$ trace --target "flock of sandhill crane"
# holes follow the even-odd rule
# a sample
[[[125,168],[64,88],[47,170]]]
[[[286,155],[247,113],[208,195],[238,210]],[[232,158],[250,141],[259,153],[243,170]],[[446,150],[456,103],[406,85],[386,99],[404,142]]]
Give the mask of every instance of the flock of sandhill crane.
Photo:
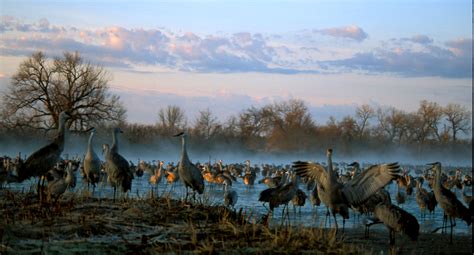
[[[343,218],[343,232],[345,221],[349,216],[349,208],[355,212],[371,215],[374,221],[366,226],[382,222],[389,228],[390,244],[394,244],[396,231],[404,233],[414,240],[419,237],[419,222],[414,216],[398,206],[393,204],[389,192],[383,188],[394,180],[398,186],[396,200],[399,204],[403,203],[406,195],[411,195],[416,188],[416,201],[420,208],[421,216],[426,215],[426,209],[432,213],[437,204],[443,210],[445,217],[441,229],[450,228],[450,242],[452,242],[455,219],[460,218],[470,226],[474,210],[472,196],[466,195],[464,187],[472,185],[470,175],[466,175],[462,181],[460,171],[453,177],[448,177],[442,173],[441,162],[431,163],[431,176],[428,170],[422,175],[416,178],[403,172],[398,163],[373,165],[365,169],[360,169],[359,163],[355,162],[347,166],[354,170],[341,174],[334,166],[332,159],[333,149],[327,149],[327,163],[319,163],[307,161],[297,161],[289,168],[277,168],[266,165],[261,172],[263,178],[257,182],[265,184],[269,187],[260,193],[259,201],[269,204],[269,215],[276,207],[283,205],[283,217],[289,217],[288,206],[290,201],[296,206],[303,206],[308,196],[298,185],[307,185],[309,192],[309,199],[313,205],[318,205],[322,202],[327,208],[326,219],[334,218],[336,233],[338,229],[336,214]],[[96,184],[105,178],[114,191],[113,199],[115,200],[117,187],[124,193],[130,190],[134,176],[141,177],[145,171],[149,172],[149,183],[155,187],[165,178],[169,184],[181,180],[186,188],[186,200],[188,200],[188,189],[192,189],[194,201],[196,193],[203,194],[205,187],[205,182],[222,184],[224,188],[224,205],[234,208],[238,197],[237,192],[230,187],[240,177],[248,187],[253,186],[260,171],[259,167],[252,167],[249,160],[242,164],[223,165],[221,160],[215,164],[193,164],[189,159],[186,147],[187,136],[185,132],[174,135],[182,140],[181,156],[177,165],[170,163],[165,169],[163,161],[158,161],[156,165],[140,161],[137,166],[119,154],[119,135],[123,131],[119,128],[114,128],[112,136],[112,145],[104,144],[102,148],[105,159],[104,164],[93,150],[93,139],[95,135],[95,129],[91,130],[86,152],[81,165],[79,160],[61,160],[65,139],[65,123],[69,117],[68,112],[62,112],[59,117],[59,125],[56,136],[52,142],[33,153],[24,161],[19,157],[15,160],[4,157],[0,165],[0,186],[4,181],[21,182],[32,177],[38,177],[38,193],[41,197],[45,189],[49,199],[55,201],[69,188],[73,188],[76,182],[74,171],[80,168],[84,181],[95,189]],[[454,187],[462,189],[463,204],[450,189]],[[425,180],[432,191],[428,192],[423,186]],[[44,180],[49,181],[45,188]],[[405,195],[400,191],[405,188]],[[449,218],[450,226],[446,225]]]

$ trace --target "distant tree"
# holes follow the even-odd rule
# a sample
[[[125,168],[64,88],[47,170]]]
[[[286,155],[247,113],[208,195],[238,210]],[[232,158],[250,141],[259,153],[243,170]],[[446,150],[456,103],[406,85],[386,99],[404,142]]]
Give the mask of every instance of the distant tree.
[[[174,105],[170,105],[165,108],[160,109],[158,113],[158,126],[162,133],[162,135],[171,135],[178,132],[178,131],[183,130],[186,126],[186,122],[185,113],[183,109],[178,106]]]
[[[195,124],[193,130],[198,136],[204,140],[208,141],[213,137],[221,130],[221,126],[218,121],[217,117],[213,116],[211,111],[209,109],[205,109],[207,110],[200,111]]]
[[[400,145],[402,142],[404,137],[406,137],[408,129],[408,115],[404,112],[393,107],[389,107],[387,108],[380,108],[377,110],[378,128],[378,132],[387,138],[390,142],[394,143],[396,142]]]
[[[25,127],[48,130],[57,128],[59,112],[67,110],[72,117],[68,125],[75,130],[82,131],[94,125],[105,122],[117,122],[125,120],[125,110],[119,100],[118,96],[112,95],[108,92],[110,76],[106,70],[100,66],[85,62],[78,53],[65,52],[61,58],[55,58],[52,62],[41,52],[36,52],[21,63],[17,71],[12,77],[8,92],[3,95],[2,106],[2,119],[5,125],[11,128],[18,128]]]
[[[366,131],[369,124],[369,119],[375,116],[375,111],[370,105],[364,104],[362,105],[357,107],[356,112],[356,119],[357,117],[356,125],[358,137],[360,139],[364,136]]]
[[[264,118],[266,121],[269,132],[268,137],[267,149],[274,150],[282,150],[286,151],[291,150],[301,150],[306,149],[309,145],[308,141],[309,141],[313,133],[315,126],[307,107],[303,101],[301,100],[292,99],[292,100],[276,103],[272,105],[268,105],[262,108]]]
[[[448,124],[449,129],[448,129],[451,133],[452,140],[455,141],[457,140],[457,135],[460,131],[466,134],[469,134],[471,127],[470,120],[471,122],[471,112],[467,108],[462,106],[458,104],[448,104],[443,110],[443,112],[446,117]]]
[[[431,136],[436,139],[440,141],[441,140],[441,133],[438,127],[442,118],[443,112],[442,107],[438,104],[434,102],[429,102],[425,100],[422,100],[418,109],[417,113],[416,113],[419,120],[418,124],[420,128],[427,131],[427,137]]]

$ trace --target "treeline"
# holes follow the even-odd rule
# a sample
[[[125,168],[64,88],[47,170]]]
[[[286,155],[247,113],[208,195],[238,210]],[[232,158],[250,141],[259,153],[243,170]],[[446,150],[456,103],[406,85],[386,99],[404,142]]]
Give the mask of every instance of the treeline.
[[[352,115],[346,116],[339,121],[332,117],[325,123],[316,123],[310,114],[307,106],[302,100],[290,100],[258,107],[251,107],[223,121],[218,120],[209,109],[200,111],[199,116],[193,120],[187,119],[184,110],[178,106],[172,105],[160,110],[158,114],[157,123],[152,125],[121,123],[130,143],[145,144],[168,140],[177,132],[185,129],[189,132],[191,146],[203,152],[210,151],[217,147],[239,149],[251,152],[286,153],[321,153],[327,148],[331,147],[337,149],[339,153],[347,155],[357,154],[361,152],[388,153],[400,149],[408,150],[412,155],[434,152],[445,152],[469,155],[472,150],[471,127],[471,111],[457,104],[442,106],[433,102],[421,101],[417,110],[413,112],[407,112],[391,107],[375,109],[368,105],[360,105]]]
[[[442,106],[433,102],[421,101],[417,110],[413,112],[407,112],[391,107],[376,109],[368,105],[362,105],[356,108],[354,115],[346,116],[339,121],[332,117],[325,123],[315,123],[304,101],[294,99],[258,107],[251,107],[221,122],[209,109],[202,110],[196,119],[188,119],[183,109],[175,105],[171,105],[158,111],[156,124],[150,125],[123,122],[111,124],[105,124],[96,128],[108,133],[114,125],[119,125],[124,131],[124,140],[130,144],[143,145],[151,145],[155,148],[161,144],[177,144],[171,136],[183,130],[188,131],[191,148],[204,154],[219,148],[263,153],[318,153],[323,155],[325,149],[330,147],[336,149],[339,155],[355,155],[363,153],[386,154],[402,149],[416,156],[434,152],[463,155],[472,155],[471,111],[457,104]],[[45,133],[34,129],[10,130],[6,127],[0,126],[0,137],[13,136],[26,139]]]

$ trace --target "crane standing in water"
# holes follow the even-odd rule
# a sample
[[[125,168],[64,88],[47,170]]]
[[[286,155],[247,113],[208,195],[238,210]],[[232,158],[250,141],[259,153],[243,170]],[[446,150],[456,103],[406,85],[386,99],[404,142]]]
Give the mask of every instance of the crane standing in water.
[[[29,178],[34,177],[39,177],[38,186],[38,194],[41,200],[42,189],[40,189],[42,177],[60,160],[64,147],[66,127],[66,122],[70,117],[69,112],[64,111],[59,114],[57,134],[53,141],[49,144],[41,148],[32,154],[27,158],[25,162],[20,165],[17,170],[17,177],[16,181],[21,182]]]
[[[93,192],[94,192],[96,184],[97,183],[99,182],[101,165],[101,162],[99,158],[93,149],[92,141],[95,134],[95,130],[94,127],[91,131],[90,137],[89,137],[87,150],[86,154],[84,158],[83,165],[84,170],[85,178],[87,182],[88,186],[91,185],[93,186]]]
[[[113,187],[114,193],[113,201],[115,202],[116,189],[119,185],[124,193],[131,189],[133,176],[128,161],[123,158],[118,152],[118,134],[123,132],[120,128],[115,128],[113,131],[113,145],[110,149],[108,144],[103,144],[103,149],[105,156],[106,160],[105,167],[108,177],[108,181],[111,185]]]
[[[434,194],[437,201],[440,206],[443,210],[445,214],[450,220],[450,230],[451,228],[450,237],[450,243],[453,244],[453,229],[455,225],[455,218],[462,218],[469,226],[471,223],[471,216],[469,210],[457,198],[455,194],[443,186],[441,182],[441,162],[437,162],[430,164],[435,173],[435,179],[433,187]],[[445,228],[444,223],[446,221],[443,221],[443,228]],[[437,231],[439,228],[433,231],[433,232]]]
[[[332,165],[332,149],[327,149],[327,155],[328,159],[327,170],[321,165],[313,162],[301,162],[303,161],[294,162],[293,167],[298,175],[305,177],[310,177],[316,180],[318,184],[318,193],[321,200],[330,210],[334,218],[337,232],[337,228],[336,213],[342,214],[343,219],[343,231],[345,220],[349,218],[349,214],[348,207],[351,206],[355,207],[361,204],[373,194],[386,185],[395,178],[399,176],[400,167],[397,163],[374,165],[369,168],[349,181],[343,184],[339,182]]]
[[[183,182],[186,188],[186,196],[185,200],[187,200],[188,192],[188,187],[193,190],[193,198],[196,192],[203,195],[204,190],[204,180],[203,176],[201,172],[190,160],[188,156],[187,151],[186,143],[187,135],[185,132],[182,132],[173,136],[177,137],[181,136],[182,140],[182,147],[178,170],[179,177]]]

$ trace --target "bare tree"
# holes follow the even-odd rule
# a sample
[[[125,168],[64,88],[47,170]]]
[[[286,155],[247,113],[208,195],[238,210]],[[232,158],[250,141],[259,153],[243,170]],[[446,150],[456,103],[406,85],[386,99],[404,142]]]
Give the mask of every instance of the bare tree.
[[[221,127],[216,117],[213,116],[211,111],[208,109],[201,111],[196,121],[195,125],[193,129],[196,134],[200,137],[207,141],[211,139],[213,137],[220,131]]]
[[[37,52],[21,63],[17,71],[13,76],[9,91],[3,95],[2,116],[4,122],[10,128],[25,127],[49,130],[57,127],[58,116],[61,111],[67,110],[72,117],[68,125],[75,130],[83,131],[94,125],[108,121],[123,121],[125,117],[125,110],[119,101],[119,97],[108,93],[108,84],[110,77],[107,71],[100,66],[85,62],[77,52],[73,53],[65,52],[62,58],[57,58],[51,61],[41,52]]]
[[[179,106],[173,105],[169,105],[164,109],[160,109],[158,115],[158,125],[164,135],[170,135],[176,132],[185,128],[186,126],[186,120],[184,111]]]
[[[451,132],[453,141],[457,141],[457,135],[460,131],[466,134],[470,133],[471,127],[470,123],[471,119],[471,112],[467,108],[462,106],[458,104],[449,104],[442,110],[449,124],[449,129]]]
[[[393,107],[389,107],[384,109],[380,108],[377,111],[377,115],[379,126],[379,132],[386,136],[390,142],[398,142],[399,146],[402,142],[403,138],[407,136],[408,122],[408,115],[404,112]]]
[[[369,119],[375,116],[375,111],[370,105],[364,104],[356,108],[356,116],[357,120],[356,123],[357,131],[359,139],[360,139],[364,136],[364,132],[366,132],[366,128],[368,127],[369,123]]]
[[[430,135],[440,141],[441,139],[441,135],[438,127],[442,118],[443,113],[442,108],[440,105],[434,102],[429,102],[425,100],[422,100],[418,109],[417,113],[416,113],[420,121],[419,126],[420,128],[428,130],[427,136],[431,136]]]

